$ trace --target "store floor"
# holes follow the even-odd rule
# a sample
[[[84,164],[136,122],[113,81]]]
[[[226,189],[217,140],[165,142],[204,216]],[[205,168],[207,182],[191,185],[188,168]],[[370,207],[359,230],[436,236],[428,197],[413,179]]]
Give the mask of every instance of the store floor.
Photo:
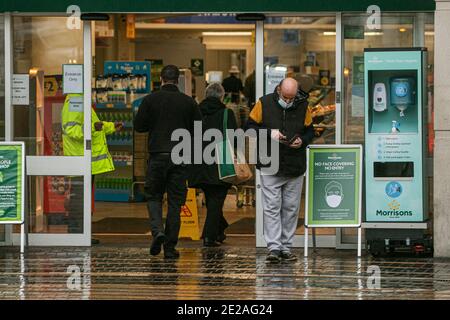
[[[128,235],[132,237],[139,235],[150,235],[150,230],[148,214],[146,203],[142,202],[138,203],[104,202],[97,201],[95,205],[95,213],[92,219],[93,223],[93,233],[97,236],[107,236],[112,239],[116,235]],[[255,221],[256,211],[255,209],[248,200],[248,204],[238,209],[236,201],[236,195],[230,192],[226,200],[224,207],[224,215],[230,225],[226,232],[230,235],[241,235],[254,236],[255,232]],[[206,206],[202,206],[201,196],[199,196],[197,201],[199,221],[199,228],[201,233],[206,217]],[[336,230],[324,228],[316,230],[318,235],[334,235]],[[303,214],[299,219],[299,227],[296,234],[303,234]],[[304,212],[304,204],[302,200],[301,212]]]
[[[427,299],[450,299],[450,260],[441,260],[429,258],[405,258],[375,259],[365,255],[359,262],[355,257],[355,252],[319,249],[306,260],[302,258],[293,263],[265,264],[266,251],[249,245],[244,247],[231,245],[219,248],[204,249],[187,245],[183,240],[180,244],[181,258],[176,261],[166,260],[160,256],[153,257],[148,254],[148,245],[102,245],[89,248],[29,248],[22,259],[17,248],[0,247],[0,300],[10,299],[229,299],[234,301],[241,299]],[[379,287],[369,288],[368,284],[372,283],[370,268],[380,270]],[[303,250],[296,249],[295,253],[300,257]],[[239,240],[237,236],[232,241],[236,244]]]

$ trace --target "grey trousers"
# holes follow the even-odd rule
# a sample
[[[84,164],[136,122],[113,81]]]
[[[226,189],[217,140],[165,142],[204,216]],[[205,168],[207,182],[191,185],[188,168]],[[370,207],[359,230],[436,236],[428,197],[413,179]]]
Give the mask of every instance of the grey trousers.
[[[265,240],[270,251],[276,250],[289,252],[293,244],[293,241],[297,227],[302,186],[303,186],[303,176],[291,178],[287,177],[281,177],[273,175],[261,175],[261,181],[263,208],[264,216],[263,215],[264,234]]]

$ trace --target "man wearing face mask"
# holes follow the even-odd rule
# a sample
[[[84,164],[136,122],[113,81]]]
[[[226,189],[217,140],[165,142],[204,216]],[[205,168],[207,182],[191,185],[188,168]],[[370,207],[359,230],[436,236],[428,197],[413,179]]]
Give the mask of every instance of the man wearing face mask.
[[[271,262],[278,262],[282,260],[293,261],[297,258],[291,251],[297,225],[303,179],[303,175],[306,170],[306,147],[312,141],[314,134],[311,115],[308,108],[308,94],[300,89],[296,80],[292,78],[285,78],[277,87],[273,93],[264,96],[259,99],[250,113],[247,128],[262,129],[270,130],[270,138],[279,143],[279,154],[270,154],[272,159],[279,158],[279,168],[275,174],[264,172],[264,166],[258,162],[257,168],[261,169],[261,181],[264,218],[264,234],[269,252],[266,261]]]

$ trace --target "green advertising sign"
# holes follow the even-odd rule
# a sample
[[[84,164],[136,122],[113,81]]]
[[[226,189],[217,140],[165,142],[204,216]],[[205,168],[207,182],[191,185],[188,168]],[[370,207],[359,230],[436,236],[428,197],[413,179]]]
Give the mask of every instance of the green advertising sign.
[[[24,143],[0,143],[0,224],[19,224],[23,223],[24,199]]]
[[[364,56],[354,56],[353,59],[353,69],[352,84],[355,85],[364,85]]]
[[[357,26],[349,25],[345,25],[344,28],[344,39],[364,39],[365,36],[364,31],[364,26]]]
[[[361,164],[362,154],[362,146],[358,145],[312,145],[308,147],[308,166],[306,182],[306,203],[305,226],[310,227],[359,227],[361,222],[361,202],[362,168]]]

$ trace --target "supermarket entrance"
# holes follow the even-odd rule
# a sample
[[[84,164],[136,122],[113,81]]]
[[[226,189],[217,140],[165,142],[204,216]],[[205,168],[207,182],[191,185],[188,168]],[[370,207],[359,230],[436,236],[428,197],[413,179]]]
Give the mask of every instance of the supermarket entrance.
[[[148,215],[143,195],[147,158],[146,136],[134,133],[131,120],[141,99],[148,93],[159,89],[159,73],[163,65],[174,64],[181,68],[179,89],[200,102],[204,99],[207,83],[224,81],[231,69],[237,69],[244,88],[237,103],[228,103],[228,107],[234,110],[238,124],[244,125],[250,110],[248,101],[273,91],[276,80],[287,76],[296,78],[303,90],[309,93],[309,107],[313,115],[315,134],[314,144],[332,144],[340,142],[340,120],[337,116],[341,104],[336,98],[336,89],[341,87],[342,75],[339,41],[336,31],[337,15],[318,15],[268,16],[264,22],[237,21],[235,14],[131,15],[112,15],[109,22],[95,22],[95,82],[96,110],[105,121],[125,119],[125,131],[109,138],[110,150],[115,160],[116,169],[114,173],[96,177],[95,212],[92,218],[92,232],[94,237],[102,236],[117,239],[124,235],[150,236]],[[244,189],[230,189],[224,207],[224,215],[230,226],[225,232],[229,235],[246,235],[256,242],[256,246],[264,247],[262,206],[253,200],[261,197],[253,182]],[[317,245],[321,247],[335,247],[339,236],[333,228],[322,228],[317,230]],[[294,247],[303,246],[304,187],[301,202]],[[200,234],[206,215],[206,208],[203,204],[203,195],[197,192],[196,202],[198,209]],[[132,84],[133,91],[122,86]]]
[[[149,240],[148,216],[142,191],[148,157],[145,136],[133,133],[133,116],[141,100],[146,94],[159,89],[159,73],[163,65],[174,64],[181,68],[180,89],[201,102],[208,82],[223,82],[231,69],[237,69],[244,88],[240,93],[238,103],[227,103],[233,110],[240,125],[244,124],[249,113],[248,100],[269,93],[280,78],[288,76],[296,78],[304,90],[310,93],[309,106],[313,115],[315,134],[313,143],[340,144],[342,135],[341,120],[346,120],[345,129],[357,137],[363,125],[363,118],[359,116],[362,105],[358,90],[346,90],[342,98],[353,103],[347,108],[354,116],[341,119],[343,107],[336,94],[342,86],[351,84],[361,75],[352,73],[353,58],[372,42],[358,43],[359,39],[346,39],[349,49],[357,43],[359,49],[346,56],[346,68],[342,64],[342,38],[340,13],[332,14],[267,15],[265,21],[237,21],[234,14],[198,14],[168,15],[110,14],[110,21],[83,22],[79,29],[67,29],[67,16],[56,17],[25,15],[13,15],[4,20],[14,44],[4,57],[14,57],[4,63],[9,67],[7,74],[28,74],[30,81],[30,105],[16,105],[9,103],[4,108],[14,121],[6,121],[9,140],[26,141],[29,147],[27,151],[27,170],[30,186],[29,217],[30,245],[90,245],[91,233],[94,237],[107,236],[118,240],[123,235],[135,235]],[[104,121],[120,121],[124,123],[124,130],[108,138],[109,149],[113,155],[116,169],[114,173],[95,176],[95,190],[91,191],[90,112],[84,112],[85,121],[84,126],[85,151],[82,158],[65,156],[62,129],[62,110],[66,96],[63,89],[63,66],[82,63],[84,72],[83,105],[88,111],[92,101],[97,115]],[[241,190],[231,189],[224,208],[229,224],[228,234],[244,234],[255,240],[258,247],[264,247],[263,222],[263,210],[258,200],[255,204],[251,185]],[[321,229],[316,244],[323,247],[335,247],[340,236],[334,229]],[[294,246],[302,246],[304,201],[303,195]],[[207,209],[202,204],[203,195],[198,193],[196,199],[201,230]],[[19,235],[15,227],[6,229],[6,243],[18,243]],[[83,217],[82,226],[69,230],[69,219],[79,220],[78,215]],[[12,89],[10,85],[5,92],[7,98],[12,99]],[[79,201],[68,201],[74,193],[78,196]],[[95,210],[91,217],[91,193]],[[373,45],[377,45],[378,38],[373,34]],[[80,208],[71,208],[74,203]]]
[[[144,96],[160,89],[160,72],[163,66],[169,64],[177,65],[180,69],[179,90],[193,97],[199,104],[204,98],[206,86],[213,82],[221,82],[229,76],[232,69],[238,71],[237,78],[243,83],[238,100],[232,101],[227,97],[225,104],[234,111],[239,126],[244,126],[250,110],[249,106],[255,95],[255,51],[254,38],[255,26],[254,22],[241,22],[236,20],[235,15],[143,15],[111,14],[109,21],[95,23],[94,70],[95,80],[93,92],[95,110],[100,120],[107,121],[122,121],[125,129],[108,137],[109,150],[114,160],[115,172],[95,176],[95,188],[93,195],[95,202],[95,211],[92,217],[92,233],[94,238],[105,239],[121,239],[125,237],[146,238],[150,236],[149,218],[143,191],[148,162],[147,135],[136,133],[133,129],[133,118]],[[230,225],[226,232],[230,235],[246,235],[254,239],[255,229],[255,204],[254,181],[250,181],[247,185],[230,189],[224,208],[224,215]],[[201,190],[197,190],[196,197],[200,234],[206,217],[206,208]]]

